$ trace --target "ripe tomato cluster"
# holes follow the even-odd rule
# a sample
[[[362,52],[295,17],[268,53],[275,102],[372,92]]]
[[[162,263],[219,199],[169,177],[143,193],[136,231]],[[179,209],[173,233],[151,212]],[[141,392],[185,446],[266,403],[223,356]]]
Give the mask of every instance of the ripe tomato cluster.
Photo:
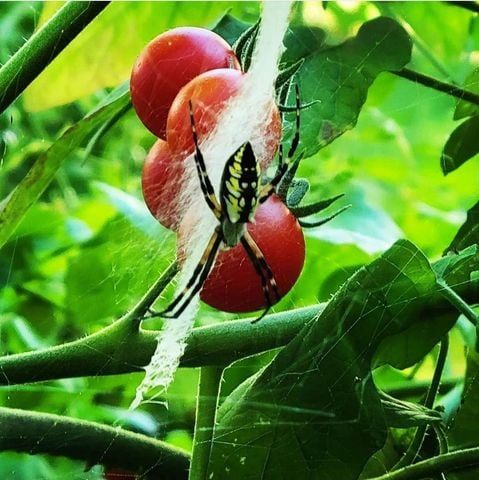
[[[158,139],[148,154],[142,173],[142,187],[145,201],[152,214],[165,226],[179,233],[180,237],[188,233],[178,228],[185,210],[181,200],[182,186],[185,180],[185,162],[195,150],[192,133],[189,106],[191,101],[199,143],[215,128],[218,116],[228,100],[238,93],[245,79],[233,50],[221,37],[208,30],[183,26],[161,34],[146,46],[135,63],[131,77],[131,93],[133,105],[141,121]],[[296,282],[304,263],[304,237],[296,218],[278,197],[274,195],[257,208],[254,220],[246,227],[260,248],[273,272],[281,295],[285,295]],[[221,251],[200,295],[202,300],[213,307],[230,312],[243,312],[256,310],[266,307],[261,281],[242,246]],[[274,105],[270,119],[262,128],[261,137],[269,139],[262,145],[251,144],[263,170],[272,162],[281,140],[281,119],[278,108]]]

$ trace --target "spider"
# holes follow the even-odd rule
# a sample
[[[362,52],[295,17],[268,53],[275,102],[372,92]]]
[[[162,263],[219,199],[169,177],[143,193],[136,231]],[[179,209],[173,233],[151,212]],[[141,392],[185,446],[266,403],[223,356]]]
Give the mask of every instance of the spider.
[[[219,201],[210,180],[199,144],[191,100],[189,104],[189,111],[192,135],[195,146],[194,158],[203,196],[207,204],[217,219],[218,223],[191,277],[184,288],[166,308],[159,312],[151,312],[152,316],[160,316],[164,318],[176,318],[183,312],[204,284],[214,264],[217,254],[221,247],[231,248],[241,243],[261,281],[266,307],[260,317],[253,321],[258,321],[265,316],[273,304],[281,298],[274,275],[262,252],[247,230],[247,225],[254,217],[258,205],[266,201],[274,192],[287,171],[299,144],[300,110],[299,90],[296,84],[296,130],[285,161],[283,157],[283,148],[280,144],[278,166],[274,176],[269,182],[261,185],[261,171],[250,142],[243,143],[226,161],[221,180]]]

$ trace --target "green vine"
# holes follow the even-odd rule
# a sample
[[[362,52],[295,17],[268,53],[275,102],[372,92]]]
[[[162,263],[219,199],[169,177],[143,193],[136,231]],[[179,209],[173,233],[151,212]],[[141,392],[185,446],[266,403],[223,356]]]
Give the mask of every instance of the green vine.
[[[31,36],[27,42],[6,62],[0,70],[0,115],[25,89],[57,56],[100,12],[106,8],[110,2],[97,1],[91,2],[69,1],[47,22]]]
[[[166,477],[173,480],[186,480],[189,458],[187,453],[164,442],[118,428],[87,421],[50,414],[0,407],[0,422],[1,426],[0,451],[8,450],[33,454],[44,453],[65,456],[86,462],[91,465],[102,464],[108,467],[119,467],[133,471],[140,469],[149,473],[142,478],[156,479]]]

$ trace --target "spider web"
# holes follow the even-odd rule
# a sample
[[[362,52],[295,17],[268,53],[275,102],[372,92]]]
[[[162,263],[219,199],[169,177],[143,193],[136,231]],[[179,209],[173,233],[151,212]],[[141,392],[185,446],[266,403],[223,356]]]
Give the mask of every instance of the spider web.
[[[23,397],[43,394],[46,392],[53,397],[69,397],[68,401],[69,405],[68,409],[60,413],[82,415],[82,408],[83,397],[88,395],[92,397],[91,403],[96,395],[100,396],[108,394],[108,384],[87,384],[83,380],[77,379],[76,380],[59,382],[47,387],[26,386],[21,388],[13,386],[9,388],[8,393],[9,398],[5,397],[5,403],[16,407],[15,401],[24,394]],[[377,129],[384,124],[384,131],[388,133],[392,132],[398,135],[400,141],[395,145],[411,166],[415,160],[407,143],[407,137],[410,132],[400,130],[402,125],[394,124],[390,125],[389,114],[399,113],[399,117],[403,119],[409,119],[413,111],[428,109],[433,104],[440,101],[442,97],[441,94],[435,93],[428,96],[423,94],[423,88],[419,85],[416,93],[406,102],[402,101],[395,104],[387,104],[382,114],[385,117],[380,117],[380,113],[373,111],[366,112],[366,122],[373,123]],[[188,262],[190,271],[192,267],[197,261],[204,247],[215,224],[215,220],[206,208],[200,194],[195,186],[189,188],[189,195],[185,202],[192,205],[193,213],[196,213],[194,205],[202,207],[197,209],[205,216],[195,220],[198,222],[195,238],[199,242],[195,245],[190,245],[190,250],[188,256],[192,260]],[[236,132],[229,132],[227,128],[224,132],[215,132],[202,148],[204,152],[208,152],[209,158],[216,158],[217,166],[212,166],[209,172],[216,188],[222,170],[221,166],[222,162],[226,158],[225,151],[220,148],[235,148],[231,146],[237,141],[241,143],[241,139],[234,136]],[[102,284],[118,292],[116,299],[116,304],[120,310],[125,307],[121,297],[125,295],[125,290],[124,285],[121,285],[116,274],[115,269],[121,269],[120,262],[116,262],[112,259],[111,263],[112,273],[106,273],[104,279],[100,282],[95,281],[89,283],[87,275],[82,277],[83,282],[83,290],[78,287],[74,294],[77,295],[78,311],[85,303],[79,302],[83,297],[87,297],[92,292],[102,288]],[[169,373],[175,371],[178,356],[180,356],[184,345],[180,342],[176,342],[178,338],[185,338],[181,336],[187,333],[191,327],[191,321],[196,309],[196,305],[191,305],[192,311],[185,314],[188,319],[180,328],[170,336],[170,343],[167,347],[166,351],[171,362],[168,368]],[[347,263],[347,259],[340,258],[340,254],[336,255],[332,254],[328,247],[322,244],[323,252],[323,263],[318,273],[315,266],[314,274],[318,284],[324,280],[325,276],[324,269],[329,272],[338,267],[342,270]],[[154,255],[161,251],[161,255],[171,258],[174,248],[172,244],[172,239],[157,241],[148,245],[142,257],[145,262],[149,262]],[[368,139],[360,136],[362,134],[354,132],[343,141],[343,149],[348,149],[352,151],[355,149],[361,150],[361,144],[366,146],[362,148],[369,148]],[[338,141],[338,148],[334,149],[336,154],[334,169],[337,171],[341,170],[347,166],[347,160],[341,152],[341,146]],[[161,264],[152,264],[150,268],[145,271],[145,275],[152,279],[163,267]],[[326,408],[320,412],[314,412],[318,415],[323,416],[323,424],[329,422],[333,424],[337,420],[330,420],[331,414],[330,408]],[[262,397],[261,402],[265,409],[272,408],[276,408],[280,399],[269,400]],[[164,388],[167,383],[171,381],[171,377],[165,377],[165,371],[160,368],[161,376],[159,384],[160,390]],[[327,180],[330,172],[326,171],[331,167],[332,162],[325,162],[323,157],[322,164],[326,170],[323,177],[321,177],[321,181]],[[219,442],[223,441],[230,446],[234,446],[237,442],[234,436],[229,438],[218,438]],[[450,224],[457,224],[461,219],[458,212],[451,212]],[[7,278],[7,286],[14,267],[15,250],[11,256],[11,263],[9,267],[9,274]],[[130,376],[124,379],[124,383],[132,383],[141,381],[139,376]],[[125,257],[137,250],[132,240],[127,250],[124,254]],[[296,296],[290,305],[294,306],[296,302],[300,302],[315,301],[315,298],[298,300],[301,296]],[[76,472],[69,472],[76,478],[86,478],[79,472],[83,468],[83,464]],[[196,173],[193,166],[190,172],[190,178],[192,183],[196,183]],[[362,403],[367,401],[361,388],[358,397],[358,402]],[[85,318],[96,318],[93,309],[84,313]],[[426,210],[424,207],[421,211],[424,216],[430,215],[434,219],[434,211]],[[440,182],[439,175],[436,177],[429,176],[428,183]],[[338,229],[329,230],[331,238],[338,238]],[[345,372],[349,372],[356,365],[352,363],[345,365]],[[245,125],[240,123],[245,119],[239,119],[241,128],[236,129],[242,132],[243,128],[249,128],[249,122]],[[412,181],[408,182],[412,177],[407,177],[405,170],[400,170],[404,175],[405,183],[413,183]],[[98,478],[95,476],[101,474],[97,471],[88,473],[88,478]],[[35,343],[35,339],[32,339],[32,343],[27,347],[32,348],[38,348],[42,346]],[[180,282],[184,282],[188,276],[188,271],[186,267]],[[135,289],[134,280],[126,280],[131,290]],[[25,480],[32,480],[22,476],[20,468],[17,473],[13,478],[25,478]],[[2,335],[4,339],[8,337],[8,333],[2,324]],[[436,215],[438,216],[441,212],[440,201],[436,206]],[[421,239],[426,246],[431,245],[429,239]],[[339,332],[338,339],[341,340],[345,338],[345,333]],[[81,324],[81,315],[77,314],[75,321]],[[301,412],[306,416],[310,412],[304,407]],[[47,222],[43,229],[52,228],[52,224]],[[19,331],[23,328],[18,322],[14,325]],[[326,152],[325,157],[333,160],[331,153]],[[359,418],[355,417],[351,419],[352,423],[359,422]],[[105,359],[105,367],[114,358]],[[78,331],[75,331],[72,326],[72,336],[78,335]],[[157,391],[149,398],[156,399],[158,395]],[[331,446],[326,442],[326,453],[330,450]],[[112,238],[111,240],[112,249],[117,248]],[[298,435],[296,444],[301,445],[301,439]],[[195,379],[189,376],[187,381],[193,383]],[[102,371],[98,371],[98,380],[102,379],[101,375]],[[443,135],[446,131],[444,128],[437,135]],[[388,225],[380,223],[387,232]],[[354,187],[358,188],[362,187],[358,181]],[[139,410],[131,414],[138,414],[140,419],[141,413]],[[312,270],[305,273],[313,278],[312,274]],[[363,222],[362,227],[362,231],[367,229]],[[117,419],[114,423],[121,424],[121,420]],[[434,144],[435,138],[427,140]],[[359,363],[362,358],[361,356],[355,360]],[[297,372],[288,372],[288,375],[293,375]],[[316,235],[321,239],[321,231]],[[57,442],[62,443],[63,439],[59,438]],[[18,243],[19,249],[21,245],[21,238]],[[121,222],[115,219],[115,225]],[[141,290],[135,290],[139,296]],[[258,106],[254,105],[255,114]],[[185,374],[188,375],[192,372],[188,370]],[[399,161],[396,166],[401,169]],[[149,367],[153,370],[155,366],[151,365]],[[419,201],[422,201],[422,197],[418,196]],[[372,154],[375,154],[374,149],[371,149]],[[368,379],[361,379],[365,383]],[[215,146],[219,148],[215,152]],[[158,360],[162,368],[161,360]],[[245,108],[242,103],[241,109]],[[367,167],[364,162],[363,168]],[[40,237],[42,232],[38,231]],[[296,359],[300,362],[302,358]],[[64,478],[59,475],[57,478]],[[189,162],[192,166],[194,162]],[[377,211],[379,207],[375,205]],[[162,232],[159,236],[164,236]],[[45,478],[55,478],[50,476]],[[223,143],[221,137],[225,140]],[[39,409],[43,406],[41,403]],[[221,121],[220,126],[224,123]],[[139,215],[137,211],[135,215]]]
[[[239,146],[248,141],[254,145],[265,145],[269,139],[257,135],[271,114],[271,100],[274,95],[274,83],[278,73],[278,66],[283,47],[283,37],[288,25],[288,16],[292,5],[292,1],[264,2],[261,22],[250,69],[240,92],[226,106],[222,112],[216,128],[200,146],[208,166],[208,174],[217,193],[226,160]],[[171,382],[185,348],[188,335],[193,325],[200,295],[196,295],[187,308],[178,318],[166,320],[166,325],[158,338],[158,345],[150,363],[145,370],[145,378],[139,387],[131,408],[136,408],[148,391],[159,388],[158,396]],[[186,260],[182,270],[177,292],[182,291],[198,263],[218,222],[209,210],[202,207],[204,202],[195,172],[190,169],[190,179],[183,199],[187,212],[182,222],[193,224],[192,233],[186,246]],[[184,162],[190,165],[195,164],[191,157]]]

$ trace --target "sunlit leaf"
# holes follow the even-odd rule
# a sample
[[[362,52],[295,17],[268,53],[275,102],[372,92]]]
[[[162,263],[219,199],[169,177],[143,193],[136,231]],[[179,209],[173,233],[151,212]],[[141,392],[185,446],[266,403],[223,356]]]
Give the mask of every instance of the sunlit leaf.
[[[29,110],[35,111],[67,103],[92,93],[101,88],[113,87],[129,78],[134,61],[148,42],[167,29],[179,26],[209,26],[227,9],[233,7],[233,11],[240,13],[246,9],[256,9],[251,4],[214,2],[205,1],[199,2],[184,2],[163,1],[159,2],[113,2],[92,22],[32,84],[24,93],[25,104]],[[49,18],[58,6],[55,2],[47,2],[42,19]]]
[[[7,198],[0,202],[0,247],[6,242],[29,209],[52,181],[57,171],[72,152],[89,138],[101,126],[125,107],[129,102],[129,95],[125,93],[115,100],[99,109],[92,114],[87,116],[75,125],[71,127],[44,153],[38,157],[28,173]]]

